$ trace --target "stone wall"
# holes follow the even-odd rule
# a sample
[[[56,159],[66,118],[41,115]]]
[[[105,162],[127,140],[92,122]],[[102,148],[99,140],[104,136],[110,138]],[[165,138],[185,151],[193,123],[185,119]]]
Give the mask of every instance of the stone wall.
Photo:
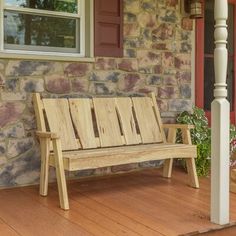
[[[64,97],[65,96],[82,97],[101,95],[111,96],[116,95],[128,95],[135,94],[140,95],[153,91],[157,96],[162,116],[165,120],[181,111],[191,109],[191,44],[192,20],[180,17],[178,0],[124,0],[124,58],[97,58],[95,63],[62,62],[44,61],[33,61],[0,59],[0,83],[5,83],[5,88],[1,91],[0,105],[0,186],[8,186],[32,184],[38,182],[40,161],[39,145],[34,135],[36,127],[31,94],[33,92],[40,92],[44,96]],[[75,174],[78,176],[98,175],[107,173],[125,171],[158,165],[158,161],[153,163],[136,164],[84,171]],[[54,170],[51,170],[53,177]]]

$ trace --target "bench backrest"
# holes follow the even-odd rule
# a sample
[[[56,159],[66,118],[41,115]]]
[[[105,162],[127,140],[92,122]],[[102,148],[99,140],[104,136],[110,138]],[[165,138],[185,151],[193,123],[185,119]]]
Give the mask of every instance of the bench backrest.
[[[61,137],[62,147],[63,150],[83,149],[129,145],[166,142],[159,111],[156,102],[154,94],[151,94],[150,97],[127,97],[105,98],[81,98],[57,99],[47,98],[41,99],[39,94],[34,94],[33,97],[38,129],[40,131],[49,131],[57,133]]]

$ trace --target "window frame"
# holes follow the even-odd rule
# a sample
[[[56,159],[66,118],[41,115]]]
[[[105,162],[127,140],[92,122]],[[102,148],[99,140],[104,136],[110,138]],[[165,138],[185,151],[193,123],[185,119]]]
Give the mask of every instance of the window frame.
[[[41,59],[56,60],[63,61],[61,60],[78,61],[80,60],[85,61],[93,61],[93,36],[94,32],[93,21],[93,0],[77,0],[79,5],[78,6],[78,13],[70,13],[30,8],[26,8],[11,6],[6,5],[4,1],[0,1],[0,58],[12,58],[14,55],[14,58],[31,59]],[[35,15],[41,14],[45,16],[51,16],[55,17],[80,19],[80,33],[81,37],[76,39],[79,40],[80,52],[64,52],[58,47],[59,51],[45,51],[27,50],[23,50],[24,48],[19,45],[22,49],[6,49],[4,42],[4,11],[7,10],[12,12],[23,13],[27,13]],[[87,17],[89,22],[90,27],[89,31],[85,29],[86,25],[87,25],[85,17]],[[89,45],[85,45],[87,41]],[[41,48],[45,46],[37,46]],[[16,45],[12,45],[13,47]]]

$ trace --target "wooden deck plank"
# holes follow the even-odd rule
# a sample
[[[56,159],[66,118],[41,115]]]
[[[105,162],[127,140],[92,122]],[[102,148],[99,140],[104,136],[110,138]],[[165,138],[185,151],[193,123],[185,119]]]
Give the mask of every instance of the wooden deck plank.
[[[18,236],[21,234],[19,234],[7,224],[1,219],[0,220],[0,235],[5,236]]]
[[[126,189],[122,190],[114,183],[111,183],[112,186],[108,189],[92,190],[84,191],[85,196],[95,199],[97,201],[104,202],[108,206],[124,213],[124,212],[128,207],[129,211],[135,212],[136,218],[139,214],[142,218],[147,217],[162,223],[166,228],[169,227],[174,230],[178,233],[186,233],[192,230],[203,229],[206,227],[210,227],[211,225],[199,216],[199,211],[197,212],[191,209],[187,208],[183,211],[183,205],[176,203],[171,202],[172,199],[168,200],[162,197],[158,196],[158,192],[154,193],[153,192],[145,193],[149,189],[144,188],[140,185],[138,191],[135,186],[135,188]],[[165,230],[159,232],[164,234],[169,235]],[[166,206],[170,207],[171,211],[167,211]],[[181,223],[187,222],[187,224],[178,224]],[[129,180],[125,184],[129,185]],[[78,187],[76,191],[80,191]],[[153,196],[157,196],[155,199]]]
[[[71,200],[72,199],[76,201],[80,204],[84,205],[89,208],[93,209],[93,210],[102,214],[103,215],[108,217],[119,224],[124,226],[137,233],[143,235],[153,236],[157,236],[158,232],[153,230],[146,226],[141,223],[143,222],[138,222],[131,218],[119,213],[119,212],[108,207],[102,203],[100,203],[79,193],[77,195],[77,192],[75,197],[71,196]]]
[[[45,206],[51,209],[72,222],[81,226],[91,233],[95,235],[107,236],[118,235],[122,235],[137,236],[141,234],[136,233],[132,230],[110,219],[105,215],[99,213],[101,212],[97,212],[92,208],[90,208],[72,199],[70,201],[70,214],[65,213],[65,212],[58,208],[58,193],[53,188],[49,195],[48,199],[40,197],[37,198],[38,201]],[[35,194],[37,193],[37,189],[34,187],[26,188],[20,190],[29,195],[35,198]]]
[[[8,236],[55,235],[78,235],[111,236],[118,235],[135,236],[139,235],[148,236],[160,236],[193,235],[190,233],[205,232],[214,229],[220,229],[219,225],[211,224],[209,220],[210,188],[210,183],[209,178],[200,178],[201,188],[195,189],[187,186],[186,173],[175,171],[173,173],[173,179],[162,178],[161,174],[161,170],[150,170],[103,179],[93,179],[89,181],[72,182],[68,186],[71,207],[70,211],[64,211],[59,208],[59,202],[56,184],[49,187],[49,194],[46,198],[38,196],[38,186],[7,190],[0,190],[0,203],[1,207],[0,216],[0,235]],[[236,194],[231,194],[231,221],[236,222]],[[231,235],[232,228],[229,230],[217,231],[217,233],[209,232],[203,235],[220,235]]]
[[[38,203],[38,202],[17,189],[13,189],[11,190],[7,190],[1,191],[0,196],[0,204],[1,206],[0,217],[6,222],[21,235],[26,236],[40,236],[44,235],[63,236],[67,235],[74,236],[83,235],[88,236],[92,235],[79,226],[72,223],[67,220],[56,213]]]

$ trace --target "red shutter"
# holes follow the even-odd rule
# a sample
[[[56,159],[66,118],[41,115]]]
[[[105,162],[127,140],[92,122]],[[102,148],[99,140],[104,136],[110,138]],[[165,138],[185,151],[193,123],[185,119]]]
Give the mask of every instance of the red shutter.
[[[123,29],[122,25],[123,19],[123,7],[122,0],[94,0],[95,17],[95,56],[102,56],[119,57],[123,57]]]

